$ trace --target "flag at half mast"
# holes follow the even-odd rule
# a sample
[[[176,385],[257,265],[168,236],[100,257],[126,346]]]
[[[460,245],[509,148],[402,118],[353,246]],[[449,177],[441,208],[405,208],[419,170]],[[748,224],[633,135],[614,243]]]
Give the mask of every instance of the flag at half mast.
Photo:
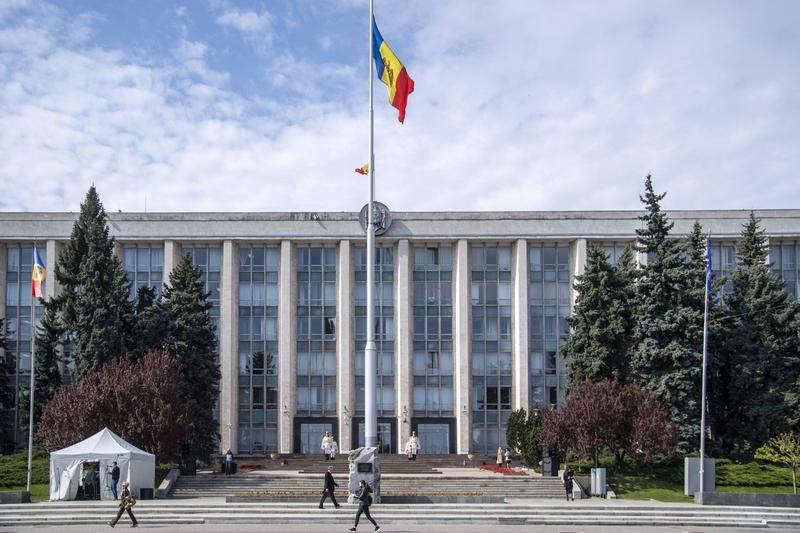
[[[404,66],[381,36],[373,16],[373,54],[378,78],[387,86],[390,104],[399,110],[398,120],[402,123],[404,122],[406,106],[409,94],[414,91],[414,82],[409,76]]]
[[[46,276],[46,269],[37,248],[34,245],[33,252],[33,260],[31,284],[31,288],[32,296],[34,297],[43,298],[42,284]]]

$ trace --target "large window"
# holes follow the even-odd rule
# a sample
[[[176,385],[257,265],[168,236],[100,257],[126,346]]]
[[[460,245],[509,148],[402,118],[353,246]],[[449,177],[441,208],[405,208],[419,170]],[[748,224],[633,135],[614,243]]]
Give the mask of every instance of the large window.
[[[5,448],[6,444],[19,448],[27,445],[25,428],[22,424],[23,419],[27,419],[27,414],[20,411],[19,401],[21,397],[27,396],[30,386],[32,325],[31,324],[31,305],[32,301],[31,288],[33,249],[31,245],[12,245],[7,246],[5,301],[5,323],[6,345],[5,356],[10,375],[8,382],[4,384],[13,396],[13,409],[2,414],[8,424],[13,424],[14,430],[13,442],[1,443]],[[43,315],[43,307],[40,299],[36,298],[34,303],[35,323],[40,323]],[[37,248],[42,261],[46,262],[46,250],[43,245]],[[43,283],[43,296],[46,297],[46,289]],[[49,277],[54,274],[48,271]]]
[[[297,386],[297,416],[334,416],[336,412],[336,268],[336,249],[332,247],[312,246],[298,246],[297,251],[297,313],[296,334],[297,362],[296,366]]]
[[[415,246],[413,252],[413,404],[414,415],[432,417],[453,415],[453,393],[452,290],[452,247],[448,245],[438,246]]]
[[[279,249],[275,246],[240,246],[239,252],[239,453],[262,453],[277,450],[278,376],[278,295]]]
[[[800,254],[800,246],[796,243],[770,243],[770,260],[773,271],[777,276],[785,281],[789,293],[796,298],[800,297],[800,268],[798,265],[798,257]]]
[[[511,246],[473,245],[471,249],[471,299],[472,321],[471,356],[472,366],[472,449],[480,453],[489,454],[496,452],[498,446],[506,446],[505,430],[508,417],[511,412],[512,362],[511,311],[512,288],[511,283]]]
[[[395,328],[394,317],[394,256],[392,247],[378,247],[376,251],[375,280],[375,321],[374,326],[377,355],[377,416],[392,416],[395,410],[394,365]],[[355,248],[355,359],[356,415],[364,416],[364,401],[365,375],[364,364],[367,333],[366,279],[367,271],[366,248]]]
[[[124,247],[123,256],[123,262],[127,277],[131,284],[129,298],[135,300],[139,287],[154,287],[157,297],[162,294],[163,276],[163,245],[130,245]]]
[[[531,394],[531,405],[557,405],[563,400],[566,382],[566,365],[559,351],[569,332],[566,319],[569,315],[571,302],[569,259],[569,244],[530,244],[529,251],[530,354]]]
[[[593,245],[601,248],[605,251],[606,258],[611,265],[616,265],[619,261],[626,248],[634,246],[634,242],[601,242],[599,243],[589,243],[589,246]]]
[[[712,274],[715,280],[721,276],[725,276],[729,277],[736,262],[736,258],[735,243],[732,242],[722,243],[712,241],[711,245],[712,261]],[[722,289],[726,292],[730,292],[733,288],[733,282],[729,278]]]

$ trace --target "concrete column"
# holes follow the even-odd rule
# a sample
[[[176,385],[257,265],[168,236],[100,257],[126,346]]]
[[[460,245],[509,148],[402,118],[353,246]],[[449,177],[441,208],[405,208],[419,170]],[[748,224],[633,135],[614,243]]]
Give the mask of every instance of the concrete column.
[[[579,238],[572,242],[570,248],[571,272],[571,285],[570,289],[571,293],[571,309],[574,309],[578,294],[574,287],[575,277],[584,273],[587,259],[587,240],[583,238]]]
[[[60,290],[60,288],[56,281],[55,275],[55,268],[58,255],[63,245],[54,240],[48,240],[46,244],[46,268],[45,293],[48,299],[57,295]],[[2,267],[4,270],[5,266]]]
[[[115,240],[114,245],[113,252],[124,264],[124,244],[118,240]]]
[[[529,409],[529,359],[529,337],[528,256],[527,241],[523,239],[518,239],[513,247],[512,260],[512,331],[513,367],[513,409]]]
[[[220,414],[221,452],[231,449],[234,453],[238,453],[238,271],[238,248],[232,240],[225,240],[222,247],[220,321],[220,356],[221,374],[220,405],[219,410]]]
[[[470,395],[470,345],[471,307],[469,249],[468,240],[462,239],[456,242],[454,258],[453,308],[454,330],[453,334],[454,346],[454,412],[456,420],[456,454],[467,454],[470,450],[470,414],[471,410]]]
[[[397,439],[396,448],[399,454],[403,452],[405,444],[410,436],[411,429],[412,403],[412,387],[413,379],[411,373],[412,349],[412,280],[412,250],[408,240],[400,240],[395,255],[396,288],[395,299],[395,322],[396,326],[395,343],[395,378],[397,429]]]
[[[172,240],[165,240],[164,245],[163,272],[163,278],[165,285],[169,278],[170,274],[181,260],[181,248],[180,244]],[[237,295],[238,293],[238,287],[237,289]]]
[[[337,415],[339,422],[339,433],[336,437],[341,451],[349,451],[352,447],[352,416],[355,410],[354,393],[355,386],[354,375],[354,367],[355,347],[353,331],[353,277],[351,244],[349,240],[343,240],[339,242],[337,273],[337,313],[336,336],[337,358]]]
[[[296,280],[294,248],[290,240],[281,241],[280,256],[278,325],[279,323],[279,424],[279,453],[293,453],[293,420],[296,410],[296,339],[295,335],[296,321]]]

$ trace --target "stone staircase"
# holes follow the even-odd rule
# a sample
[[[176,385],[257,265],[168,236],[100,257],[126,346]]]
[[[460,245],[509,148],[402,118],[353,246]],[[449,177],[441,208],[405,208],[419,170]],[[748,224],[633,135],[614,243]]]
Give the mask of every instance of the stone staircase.
[[[333,474],[346,474],[348,470],[348,461],[347,454],[339,454],[334,461],[325,460],[323,454],[282,454],[279,459],[273,460],[262,455],[254,456],[237,456],[236,461],[240,469],[251,470],[288,471],[315,474],[324,473],[327,467],[332,467]],[[494,464],[493,459],[485,456],[475,456],[472,460],[466,455],[430,455],[420,454],[415,461],[409,461],[405,455],[393,454],[384,454],[380,456],[381,469],[384,474],[438,474],[440,468],[460,468],[477,466],[483,464]]]
[[[564,491],[560,479],[528,476],[506,476],[499,474],[472,476],[459,470],[457,476],[437,474],[413,474],[400,476],[382,473],[381,494],[387,496],[417,495],[492,496],[508,498],[564,498]],[[261,493],[266,496],[296,497],[313,496],[317,497],[321,494],[324,468],[318,474],[274,475],[267,473],[241,473],[230,476],[202,473],[195,476],[183,476],[179,478],[171,495],[175,498],[220,497]],[[336,495],[346,501],[347,491],[347,474],[336,476],[340,487]]]
[[[781,527],[796,531],[800,530],[800,509],[776,508],[697,506],[693,504],[614,503],[594,500],[573,502],[532,502],[504,504],[452,504],[374,505],[373,513],[380,524],[425,524],[454,525],[463,524],[510,525],[633,526],[764,528]],[[332,524],[344,528],[352,524],[355,506],[346,504],[334,511],[329,504],[324,510],[317,509],[314,503],[264,503],[226,504],[218,500],[193,500],[140,501],[135,510],[138,519],[143,526],[191,524]],[[55,502],[38,504],[0,505],[0,527],[78,525],[102,525],[115,515],[116,502]]]

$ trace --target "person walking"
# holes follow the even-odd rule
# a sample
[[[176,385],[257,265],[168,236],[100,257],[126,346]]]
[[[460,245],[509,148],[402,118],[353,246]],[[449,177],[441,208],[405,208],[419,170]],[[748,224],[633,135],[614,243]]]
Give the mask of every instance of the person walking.
[[[496,463],[498,467],[503,467],[504,457],[503,451],[501,447],[498,447],[497,453],[496,456]]]
[[[112,463],[111,476],[111,490],[114,497],[114,501],[118,499],[118,485],[120,477],[120,469],[116,461]]]
[[[132,507],[136,504],[135,498],[130,494],[129,483],[126,481],[122,483],[122,491],[120,495],[121,497],[119,505],[119,510],[116,517],[108,524],[113,528],[122,516],[123,512],[127,512],[132,522],[132,527],[138,527],[138,523],[132,511]]]
[[[225,475],[232,475],[233,471],[234,457],[230,448],[225,455]]]
[[[374,526],[374,531],[377,532],[380,528],[376,521],[372,518],[369,509],[372,502],[372,498],[371,494],[372,490],[370,486],[364,480],[360,480],[360,487],[356,497],[359,501],[358,509],[355,518],[355,522],[353,527],[348,531],[356,532],[361,514],[363,513]]]
[[[319,504],[319,508],[322,509],[324,508],[324,502],[329,496],[337,510],[340,506],[337,501],[335,495],[335,490],[338,486],[334,479],[331,471],[331,467],[328,467],[325,476],[324,487],[322,496]]]
[[[566,493],[566,497],[567,501],[574,500],[573,489],[573,483],[574,473],[567,465],[563,474],[563,482]]]
[[[511,453],[510,448],[506,448],[504,455],[506,468],[510,469],[511,467]]]

